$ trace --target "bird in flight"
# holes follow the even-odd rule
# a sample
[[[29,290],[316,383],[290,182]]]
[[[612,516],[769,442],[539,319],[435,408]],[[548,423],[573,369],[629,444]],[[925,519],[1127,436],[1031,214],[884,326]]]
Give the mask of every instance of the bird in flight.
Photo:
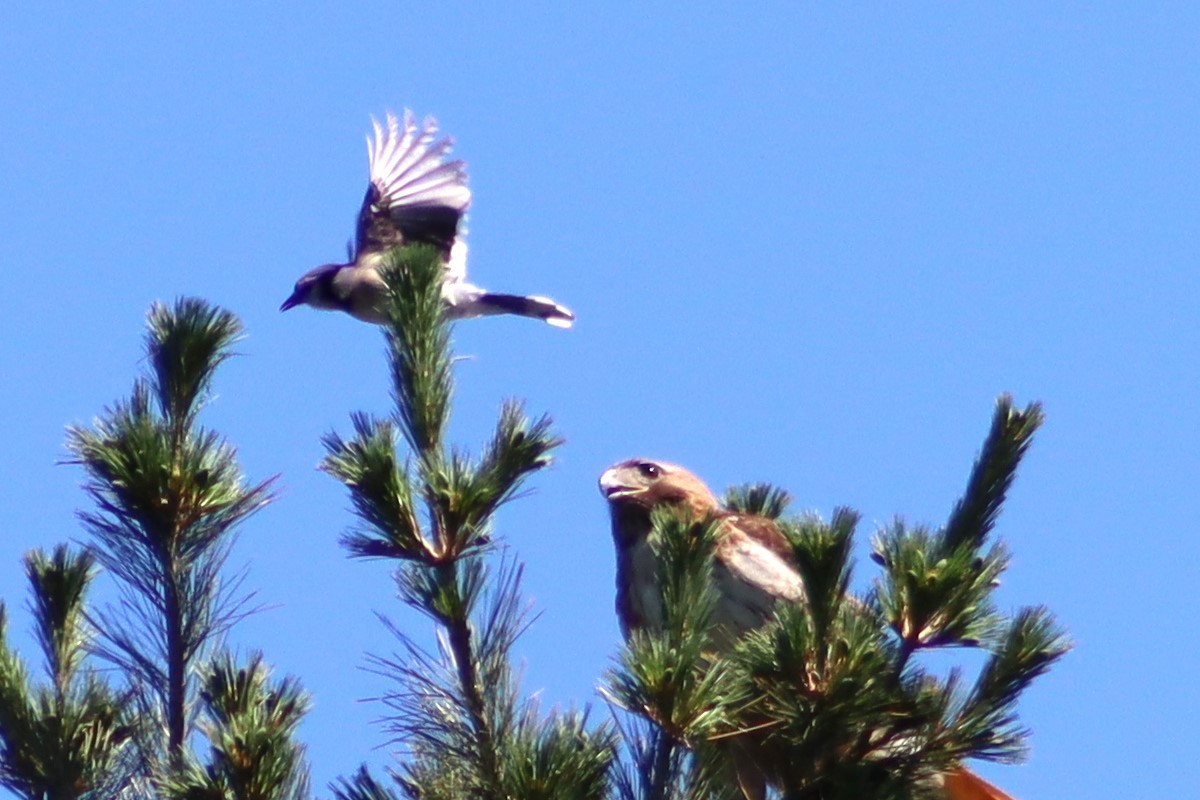
[[[778,602],[805,602],[804,587],[789,540],[772,518],[725,509],[703,480],[682,467],[665,462],[634,458],[611,466],[600,476],[599,487],[608,502],[617,557],[617,615],[626,639],[636,630],[660,630],[665,623],[661,592],[657,584],[657,558],[648,539],[652,531],[651,510],[669,506],[691,521],[713,520],[717,525],[713,572],[717,601],[711,620],[714,646],[728,650],[742,635],[771,621]],[[1014,800],[1011,796],[960,766],[941,776],[946,800]],[[743,764],[737,766],[739,783],[748,800],[765,797],[766,787],[763,775]]]
[[[368,137],[369,183],[359,214],[353,247],[348,262],[322,265],[304,274],[296,283],[292,295],[281,305],[281,312],[300,305],[329,310],[340,310],[368,323],[383,324],[388,321],[386,307],[387,287],[379,271],[389,250],[405,244],[424,243],[439,249],[444,265],[442,296],[450,319],[502,314],[512,314],[540,319],[557,327],[570,328],[575,318],[570,310],[545,297],[491,293],[466,280],[467,249],[463,220],[471,200],[464,161],[445,159],[453,143],[449,137],[437,138],[437,122],[429,117],[419,127],[410,111],[406,111],[402,122],[389,111],[384,127],[373,119],[374,137]]]

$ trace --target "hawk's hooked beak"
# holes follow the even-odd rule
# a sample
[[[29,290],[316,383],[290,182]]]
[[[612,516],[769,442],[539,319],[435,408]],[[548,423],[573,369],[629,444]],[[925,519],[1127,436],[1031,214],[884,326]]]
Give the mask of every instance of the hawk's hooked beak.
[[[611,500],[636,494],[644,491],[644,487],[638,487],[630,486],[621,480],[620,476],[621,470],[615,468],[604,471],[599,480],[599,485],[601,492],[607,499]]]

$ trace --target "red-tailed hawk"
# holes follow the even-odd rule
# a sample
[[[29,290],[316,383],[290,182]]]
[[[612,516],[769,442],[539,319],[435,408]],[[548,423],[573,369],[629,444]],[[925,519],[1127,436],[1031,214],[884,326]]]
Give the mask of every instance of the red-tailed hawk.
[[[652,510],[662,506],[677,508],[692,521],[715,519],[718,524],[713,578],[717,585],[718,602],[712,619],[717,646],[728,646],[740,636],[768,622],[778,602],[803,602],[804,588],[789,541],[771,518],[731,511],[723,507],[709,488],[696,476],[680,466],[659,461],[633,459],[612,466],[600,476],[600,488],[609,504],[617,562],[617,611],[623,633],[628,637],[633,630],[662,628],[664,617],[656,576],[656,558],[649,543]],[[1013,800],[1013,798],[962,767],[943,775],[946,800]],[[743,791],[753,800],[764,790],[761,780],[746,780],[739,768]]]

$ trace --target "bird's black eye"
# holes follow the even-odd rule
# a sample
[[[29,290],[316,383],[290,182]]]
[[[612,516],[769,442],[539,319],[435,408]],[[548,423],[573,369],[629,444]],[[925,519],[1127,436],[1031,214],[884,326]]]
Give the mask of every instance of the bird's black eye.
[[[639,472],[645,477],[650,478],[654,478],[658,477],[661,471],[657,465],[647,462],[642,462],[637,465]]]

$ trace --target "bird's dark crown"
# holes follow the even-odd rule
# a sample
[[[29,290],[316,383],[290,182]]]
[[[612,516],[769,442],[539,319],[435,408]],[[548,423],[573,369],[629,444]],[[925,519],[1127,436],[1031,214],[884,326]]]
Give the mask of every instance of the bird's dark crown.
[[[310,286],[323,283],[327,284],[339,270],[349,265],[338,263],[332,263],[319,266],[312,269],[303,275],[297,282],[297,286],[306,285]]]

